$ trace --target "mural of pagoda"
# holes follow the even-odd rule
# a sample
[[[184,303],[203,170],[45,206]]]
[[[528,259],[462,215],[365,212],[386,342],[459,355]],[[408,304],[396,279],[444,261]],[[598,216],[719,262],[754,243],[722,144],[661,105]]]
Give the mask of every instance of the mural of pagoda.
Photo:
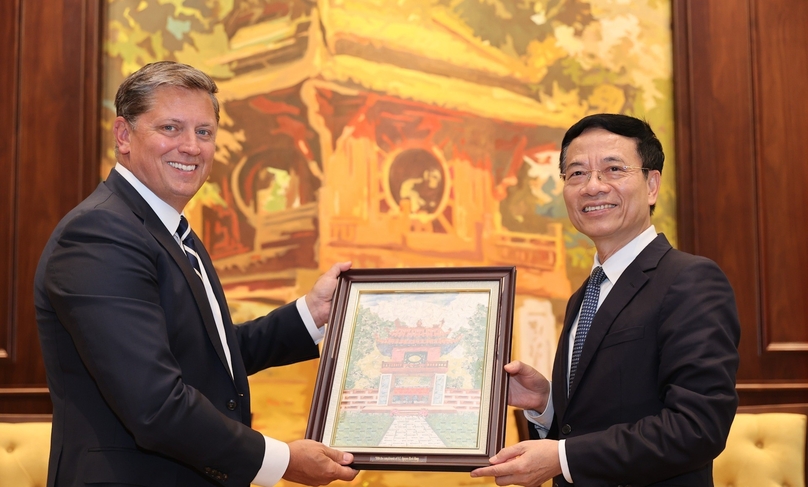
[[[543,68],[526,67],[471,34],[457,13],[429,2],[392,4],[381,11],[373,1],[236,0],[225,22],[228,53],[206,59],[206,66],[230,73],[217,79],[223,118],[217,137],[220,146],[209,184],[220,195],[198,211],[188,210],[190,220],[202,233],[229,300],[244,312],[244,319],[294,299],[311,287],[318,274],[337,261],[352,261],[354,268],[485,266],[518,265],[514,341],[519,356],[547,372],[551,367],[560,310],[572,291],[567,264],[567,244],[563,228],[565,214],[557,166],[559,143],[565,129],[583,115],[549,93],[561,93],[555,87],[539,98],[529,94]]]
[[[526,95],[534,76],[466,31],[450,13],[440,9],[419,21],[401,5],[380,12],[373,2],[238,0],[224,23],[230,50],[205,62],[232,74],[218,82],[224,118],[218,137],[224,144],[210,180],[221,192],[221,201],[201,212],[203,235],[229,297],[247,302],[284,303],[309,286],[309,276],[337,261],[351,260],[356,267],[519,265],[519,292],[543,300],[565,300],[571,291],[566,267],[557,171],[558,139],[579,114],[560,112],[559,108]],[[382,21],[388,28],[375,28]]]

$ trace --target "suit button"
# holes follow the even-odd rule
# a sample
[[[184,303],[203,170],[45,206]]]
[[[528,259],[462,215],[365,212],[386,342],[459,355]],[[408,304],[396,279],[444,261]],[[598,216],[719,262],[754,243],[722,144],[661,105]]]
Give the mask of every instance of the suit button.
[[[562,427],[561,432],[566,435],[567,435],[571,433],[572,429],[570,425],[568,424],[566,424]]]
[[[227,402],[227,408],[232,411],[236,409],[237,405],[236,401],[232,399]]]

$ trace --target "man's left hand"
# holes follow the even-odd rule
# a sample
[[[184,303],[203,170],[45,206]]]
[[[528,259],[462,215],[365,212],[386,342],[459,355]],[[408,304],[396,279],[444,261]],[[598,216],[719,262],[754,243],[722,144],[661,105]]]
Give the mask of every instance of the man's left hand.
[[[306,304],[312,316],[317,327],[319,328],[325,325],[329,316],[339,274],[351,268],[351,262],[341,262],[334,265],[317,280],[309,293],[305,297]]]
[[[476,469],[471,472],[471,477],[494,476],[497,485],[507,485],[514,484],[529,487],[538,487],[544,482],[562,473],[558,451],[558,442],[554,440],[538,440],[524,441],[512,446],[504,448],[490,459],[491,466]]]

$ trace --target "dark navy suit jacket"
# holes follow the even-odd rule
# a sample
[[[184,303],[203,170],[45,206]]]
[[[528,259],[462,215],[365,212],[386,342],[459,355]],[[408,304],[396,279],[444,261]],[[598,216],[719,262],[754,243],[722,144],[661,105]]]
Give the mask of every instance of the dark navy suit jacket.
[[[177,242],[136,190],[115,170],[110,177],[58,224],[44,250],[35,277],[35,298],[38,328],[54,410],[48,486],[74,486],[97,483],[151,486],[202,486],[219,485],[247,487],[259,469],[265,449],[263,436],[249,427],[251,415],[247,375],[265,368],[317,357],[318,352],[293,303],[238,327],[232,324],[220,282],[207,252],[197,245],[222,312],[233,369],[231,378],[205,289]]]
[[[712,460],[723,450],[738,401],[735,387],[740,329],[733,291],[724,274],[713,261],[674,250],[663,235],[658,235],[623,272],[598,310],[588,333],[569,396],[566,391],[570,328],[582,304],[585,283],[569,300],[553,369],[553,403],[555,415],[549,438],[566,439],[566,455],[575,487],[604,486],[712,486]],[[555,479],[556,486],[568,485],[562,475]]]

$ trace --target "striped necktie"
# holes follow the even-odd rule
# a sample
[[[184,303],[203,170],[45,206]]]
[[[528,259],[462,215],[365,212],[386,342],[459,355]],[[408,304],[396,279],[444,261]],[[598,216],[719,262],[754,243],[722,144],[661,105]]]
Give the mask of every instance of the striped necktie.
[[[195,246],[194,238],[189,225],[185,217],[181,215],[180,221],[177,232],[182,243],[183,248],[191,264],[199,278],[202,279],[202,276],[199,263],[199,258]]]
[[[606,276],[601,266],[597,266],[593,271],[586,286],[583,303],[580,312],[579,320],[573,346],[573,351],[569,375],[568,392],[573,381],[586,337],[597,309],[601,283],[605,280]]]

